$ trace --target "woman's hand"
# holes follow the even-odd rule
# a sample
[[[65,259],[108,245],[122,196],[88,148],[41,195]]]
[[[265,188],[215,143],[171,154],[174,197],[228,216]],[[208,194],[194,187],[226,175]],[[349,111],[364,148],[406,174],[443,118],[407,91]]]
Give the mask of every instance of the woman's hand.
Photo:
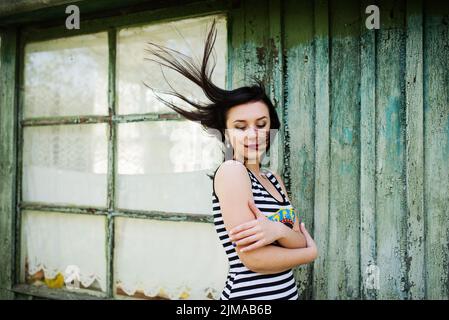
[[[304,223],[301,223],[300,225],[300,229],[304,236],[305,236],[307,245],[306,246],[307,248],[311,248],[311,249],[314,253],[315,259],[317,258],[318,252],[317,247],[315,242],[306,229]]]
[[[238,247],[246,246],[240,249],[243,252],[256,249],[272,243],[279,239],[281,236],[281,227],[282,225],[277,222],[269,220],[255,205],[253,201],[249,201],[248,204],[256,219],[242,224],[232,229],[229,234],[231,241],[235,243]]]

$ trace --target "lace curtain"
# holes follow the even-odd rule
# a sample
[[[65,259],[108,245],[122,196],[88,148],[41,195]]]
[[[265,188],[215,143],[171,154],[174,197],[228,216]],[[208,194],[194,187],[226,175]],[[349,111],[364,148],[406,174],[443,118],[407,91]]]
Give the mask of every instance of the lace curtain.
[[[118,218],[116,226],[116,283],[127,295],[132,295],[137,291],[141,291],[145,296],[154,297],[159,295],[171,299],[218,299],[226,279],[228,267],[227,259],[212,224],[187,222],[173,222],[150,220]]]
[[[50,282],[58,278],[63,279],[69,266],[77,266],[79,271],[79,280],[84,287],[96,286],[102,291],[106,291],[106,284],[105,225],[105,217],[47,212],[24,211],[22,215],[22,282],[26,282],[25,276],[32,276],[42,271],[44,276],[41,280],[51,287],[62,287],[62,282],[57,284]]]
[[[186,299],[218,299],[226,279],[228,268],[228,262],[212,224],[188,222],[177,222],[124,218],[116,218],[115,259],[115,277],[116,293],[133,297],[137,293],[149,298]],[[22,240],[22,275],[30,277],[41,271],[45,277],[41,280],[51,287],[62,287],[62,283],[56,284],[59,275],[62,280],[70,275],[70,268],[76,267],[81,285],[90,289],[106,291],[105,217],[27,211],[23,213]],[[28,279],[22,278],[23,283]]]

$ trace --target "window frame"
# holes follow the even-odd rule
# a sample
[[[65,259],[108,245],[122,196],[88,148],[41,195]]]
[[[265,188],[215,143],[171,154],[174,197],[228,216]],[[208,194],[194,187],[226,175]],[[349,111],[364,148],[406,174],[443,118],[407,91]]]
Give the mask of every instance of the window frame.
[[[13,123],[8,125],[15,138],[11,147],[15,151],[8,157],[12,162],[11,166],[15,171],[11,178],[11,185],[14,185],[9,195],[12,199],[10,216],[11,220],[11,278],[6,280],[0,279],[0,286],[10,287],[12,292],[20,295],[59,299],[117,299],[114,289],[114,217],[150,219],[169,221],[183,221],[207,223],[213,223],[213,218],[210,214],[176,213],[157,211],[130,210],[118,208],[114,200],[116,195],[117,139],[117,125],[123,123],[150,121],[187,121],[177,114],[152,112],[140,114],[118,115],[116,111],[116,76],[117,38],[119,30],[126,27],[135,27],[185,19],[216,15],[223,16],[226,20],[227,44],[226,85],[229,89],[231,82],[230,74],[232,67],[230,63],[231,51],[230,6],[222,1],[210,3],[206,6],[202,3],[144,11],[120,16],[82,20],[80,30],[68,30],[62,25],[55,25],[47,27],[40,27],[33,25],[22,28],[7,29],[5,33],[11,40],[11,46],[5,48],[0,58],[6,60],[8,55],[13,56],[12,64],[15,70],[15,79],[5,89],[14,91],[14,95],[8,94],[9,103],[5,103],[5,107],[13,106],[9,118],[14,117]],[[106,207],[98,207],[67,205],[56,205],[22,201],[23,139],[23,128],[30,127],[52,125],[77,125],[94,123],[108,123],[108,130],[107,200]],[[108,115],[87,116],[58,116],[23,119],[24,67],[25,45],[32,42],[63,38],[92,33],[108,32]],[[20,264],[21,250],[21,226],[23,210],[57,212],[69,214],[98,215],[106,216],[106,260],[107,288],[105,293],[81,289],[76,291],[65,289],[52,289],[19,283],[21,268]],[[0,126],[6,125],[8,118],[0,119]],[[2,33],[2,48],[5,43]],[[8,197],[6,192],[2,197]]]

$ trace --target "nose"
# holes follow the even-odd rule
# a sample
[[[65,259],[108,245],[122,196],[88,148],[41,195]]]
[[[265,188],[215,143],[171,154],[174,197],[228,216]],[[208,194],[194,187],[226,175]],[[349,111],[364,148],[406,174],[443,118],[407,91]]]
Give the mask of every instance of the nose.
[[[248,139],[249,141],[252,137],[253,138],[257,139],[258,133],[258,131],[256,127],[250,127],[247,134]]]

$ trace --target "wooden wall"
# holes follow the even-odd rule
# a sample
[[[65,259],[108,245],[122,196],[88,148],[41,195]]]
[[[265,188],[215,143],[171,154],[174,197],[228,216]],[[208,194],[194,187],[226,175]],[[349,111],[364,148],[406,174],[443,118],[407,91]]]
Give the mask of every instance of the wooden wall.
[[[303,216],[319,247],[320,256],[313,266],[298,267],[297,276],[303,299],[418,299],[422,298],[449,299],[449,9],[449,5],[441,1],[308,1],[304,0],[260,1],[238,1],[232,12],[230,24],[231,31],[230,84],[239,85],[255,76],[268,80],[272,96],[278,106],[278,111],[283,121],[280,149],[282,173],[292,200]],[[380,30],[367,30],[365,7],[375,3],[380,9]]]

